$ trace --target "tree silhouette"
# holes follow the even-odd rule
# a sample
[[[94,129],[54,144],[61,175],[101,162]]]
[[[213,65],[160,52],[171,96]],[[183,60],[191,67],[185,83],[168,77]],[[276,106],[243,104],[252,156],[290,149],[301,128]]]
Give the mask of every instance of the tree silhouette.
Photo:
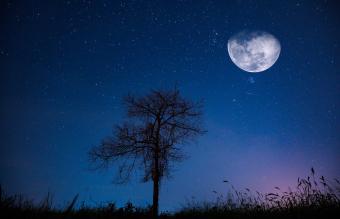
[[[169,176],[172,164],[177,161],[184,160],[184,155],[181,146],[195,139],[195,137],[204,133],[201,123],[202,111],[202,104],[199,102],[194,102],[184,99],[180,94],[179,90],[175,89],[171,90],[153,90],[147,95],[140,97],[129,95],[125,97],[124,101],[127,111],[127,122],[115,127],[112,137],[105,138],[100,145],[91,149],[89,154],[92,162],[102,167],[107,167],[114,162],[120,162],[118,174],[118,178],[120,182],[128,182],[132,171],[136,168],[144,170],[143,178],[143,182],[153,181],[153,198],[152,213],[154,217],[157,217],[158,211],[159,187],[162,179]]]

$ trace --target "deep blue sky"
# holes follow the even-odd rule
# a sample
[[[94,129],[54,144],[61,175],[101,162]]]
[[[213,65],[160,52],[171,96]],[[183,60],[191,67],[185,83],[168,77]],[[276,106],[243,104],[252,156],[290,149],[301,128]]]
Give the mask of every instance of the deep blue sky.
[[[152,187],[150,183],[142,184],[135,180],[129,184],[121,186],[113,185],[114,169],[104,172],[93,172],[88,170],[87,151],[104,137],[110,135],[113,125],[123,120],[124,112],[120,103],[122,97],[128,93],[143,94],[154,88],[172,88],[176,83],[186,97],[194,100],[205,99],[205,123],[208,133],[186,148],[190,158],[177,166],[172,179],[163,183],[160,198],[161,209],[174,209],[193,196],[199,200],[210,200],[215,198],[212,189],[226,195],[228,188],[221,181],[226,178],[239,188],[247,187],[267,191],[278,185],[284,188],[295,185],[298,176],[305,176],[312,165],[320,173],[332,178],[340,176],[339,110],[340,84],[339,44],[340,30],[339,5],[330,1],[119,1],[5,1],[1,3],[0,20],[0,85],[1,95],[0,121],[1,126],[0,169],[0,183],[10,193],[20,193],[32,198],[39,200],[49,191],[54,194],[56,203],[62,206],[77,193],[88,205],[114,200],[119,205],[129,200],[141,205],[151,203]],[[231,62],[227,52],[227,40],[234,34],[245,29],[266,31],[277,37],[282,46],[280,57],[273,67],[261,73],[253,74],[242,71]]]

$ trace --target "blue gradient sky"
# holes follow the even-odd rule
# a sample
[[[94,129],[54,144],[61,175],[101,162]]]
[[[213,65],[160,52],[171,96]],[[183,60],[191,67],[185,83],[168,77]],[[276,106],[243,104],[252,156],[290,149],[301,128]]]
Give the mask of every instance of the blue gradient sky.
[[[80,193],[80,199],[91,205],[114,200],[119,206],[129,200],[141,206],[152,201],[152,183],[142,184],[136,180],[127,185],[118,186],[111,183],[114,175],[114,168],[101,172],[88,171],[87,151],[104,137],[110,135],[113,125],[122,121],[124,111],[120,104],[121,98],[128,93],[143,94],[154,88],[171,88],[177,83],[184,96],[194,100],[205,99],[205,123],[208,133],[185,148],[190,158],[178,165],[172,179],[162,184],[160,199],[161,209],[175,209],[193,196],[199,200],[212,200],[216,196],[211,190],[226,194],[228,188],[221,180],[228,179],[238,188],[248,188],[269,191],[275,186],[287,187],[295,184],[298,176],[305,176],[312,165],[319,173],[331,178],[340,176],[339,111],[340,83],[339,46],[340,32],[339,5],[330,1],[96,1],[11,1],[5,0],[1,3],[0,28],[0,99],[1,138],[0,157],[0,183],[10,193],[20,193],[39,201],[49,191],[54,194],[57,205],[62,206],[76,194]],[[247,73],[237,68],[228,57],[226,44],[230,36],[245,29],[267,31],[277,37],[281,44],[281,54],[276,64],[267,71],[256,74]]]

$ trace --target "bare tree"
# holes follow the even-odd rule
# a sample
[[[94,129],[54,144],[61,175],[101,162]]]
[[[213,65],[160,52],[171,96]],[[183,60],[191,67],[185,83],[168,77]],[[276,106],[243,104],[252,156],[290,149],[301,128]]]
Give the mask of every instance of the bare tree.
[[[103,140],[101,144],[90,151],[90,159],[101,167],[106,167],[116,161],[120,162],[118,174],[118,179],[122,182],[128,181],[132,171],[136,168],[144,170],[143,178],[143,182],[153,180],[153,200],[152,213],[155,218],[158,214],[158,204],[160,183],[163,177],[168,177],[171,169],[171,166],[174,162],[183,160],[184,156],[183,151],[180,146],[192,141],[195,137],[204,133],[201,123],[202,111],[202,104],[198,102],[193,102],[183,98],[178,90],[155,90],[143,97],[136,97],[129,94],[124,100],[127,110],[127,115],[128,121],[116,127],[113,132],[113,136]]]

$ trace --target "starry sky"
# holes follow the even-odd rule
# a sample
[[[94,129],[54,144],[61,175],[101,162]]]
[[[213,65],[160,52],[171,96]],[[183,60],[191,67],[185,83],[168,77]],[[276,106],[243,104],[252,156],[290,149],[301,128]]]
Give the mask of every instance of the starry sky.
[[[229,188],[221,181],[227,179],[240,189],[247,188],[269,191],[275,186],[285,188],[296,185],[297,176],[306,176],[313,165],[317,173],[333,178],[340,176],[339,114],[340,82],[339,48],[340,30],[339,5],[334,1],[189,1],[124,1],[91,0],[77,1],[45,1],[41,0],[13,1],[3,0],[0,4],[0,122],[0,183],[8,193],[19,193],[38,201],[50,191],[57,206],[64,206],[77,192],[86,204],[95,205],[115,200],[118,206],[129,200],[138,205],[145,205],[152,202],[152,183],[139,184],[137,171],[136,179],[126,185],[113,185],[114,169],[96,172],[90,170],[87,154],[90,148],[99,144],[102,138],[111,134],[112,127],[124,119],[124,109],[121,105],[121,98],[129,93],[142,95],[155,88],[172,88],[177,85],[185,97],[194,100],[204,99],[204,124],[208,132],[192,144],[184,147],[189,159],[177,165],[172,178],[162,184],[160,198],[161,210],[177,209],[189,199],[212,200],[217,197],[212,190],[225,195]],[[281,53],[277,62],[269,69],[260,73],[250,73],[243,71],[233,64],[228,55],[227,42],[231,36],[245,29],[250,30],[264,30],[274,35],[281,43]]]

